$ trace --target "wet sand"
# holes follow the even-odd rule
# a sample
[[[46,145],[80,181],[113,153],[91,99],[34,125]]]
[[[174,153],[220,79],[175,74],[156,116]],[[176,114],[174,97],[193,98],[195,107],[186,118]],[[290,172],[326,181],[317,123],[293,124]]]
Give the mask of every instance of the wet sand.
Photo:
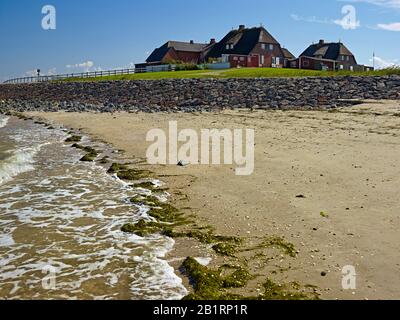
[[[158,113],[152,114],[38,113],[29,113],[76,129],[81,129],[96,139],[108,142],[117,149],[124,150],[123,159],[144,159],[149,145],[145,140],[148,130],[156,128],[167,129],[169,121],[178,121],[178,129],[229,129],[254,128],[256,133],[254,174],[248,177],[235,175],[233,166],[214,166],[194,165],[179,167],[175,165],[149,167],[168,184],[174,205],[196,215],[199,223],[214,226],[218,234],[243,236],[249,245],[268,235],[282,236],[296,247],[298,254],[296,258],[281,256],[270,263],[281,271],[272,276],[275,280],[285,282],[295,281],[318,286],[322,299],[400,299],[400,256],[398,252],[400,217],[399,187],[400,183],[400,103],[376,101],[349,108],[332,111],[255,111],[241,110],[218,113],[174,114]],[[170,257],[173,265],[178,268],[181,257],[195,254],[193,241],[180,239]],[[355,266],[357,273],[357,290],[342,290],[342,268],[347,265]],[[271,269],[264,265],[259,267],[260,276],[269,278]],[[212,265],[223,263],[224,258],[217,258],[210,253],[214,259]],[[256,284],[248,290],[256,290]]]

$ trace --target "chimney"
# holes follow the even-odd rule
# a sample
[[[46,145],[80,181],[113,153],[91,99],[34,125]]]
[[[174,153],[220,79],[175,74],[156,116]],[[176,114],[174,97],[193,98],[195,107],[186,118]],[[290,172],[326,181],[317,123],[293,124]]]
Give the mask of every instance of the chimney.
[[[239,31],[243,31],[245,29],[245,25],[240,25],[239,27]]]
[[[322,39],[320,40],[319,41],[319,45],[324,45],[325,41]]]
[[[190,44],[194,44],[194,41],[192,40],[190,40]]]
[[[216,39],[214,38],[213,37],[210,41],[210,44],[215,44],[216,43]]]

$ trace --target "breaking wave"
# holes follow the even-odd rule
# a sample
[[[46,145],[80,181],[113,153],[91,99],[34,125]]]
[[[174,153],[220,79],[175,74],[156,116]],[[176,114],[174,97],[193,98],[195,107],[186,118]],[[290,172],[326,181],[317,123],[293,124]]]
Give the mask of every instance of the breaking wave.
[[[0,118],[0,128],[2,128],[6,126],[8,122],[9,118],[7,117],[5,118]]]
[[[30,171],[34,169],[34,157],[40,150],[43,145],[44,144],[29,148],[24,148],[12,151],[12,153],[9,157],[5,159],[0,162],[0,185],[6,182],[11,180],[11,179],[19,174]]]

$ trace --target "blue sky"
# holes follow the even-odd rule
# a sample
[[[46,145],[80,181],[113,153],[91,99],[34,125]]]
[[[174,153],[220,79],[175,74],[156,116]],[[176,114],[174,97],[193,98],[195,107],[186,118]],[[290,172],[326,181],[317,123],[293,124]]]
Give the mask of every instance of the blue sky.
[[[205,42],[212,38],[220,39],[231,29],[241,24],[248,26],[259,26],[261,22],[281,43],[296,55],[300,54],[308,45],[321,39],[329,41],[343,41],[357,57],[359,63],[372,64],[372,54],[376,53],[376,65],[383,66],[400,63],[400,0],[282,0],[278,1],[258,0],[171,0],[148,0],[144,1],[126,0],[0,0],[0,80],[32,74],[32,70],[40,68],[43,74],[74,72],[80,72],[88,70],[122,68],[143,61],[152,50],[169,40],[175,40]],[[41,23],[44,16],[41,11],[44,5],[53,5],[56,9],[56,30],[43,30]],[[349,5],[354,6],[356,17],[351,29],[345,29],[340,22],[347,13],[342,13],[342,8]]]

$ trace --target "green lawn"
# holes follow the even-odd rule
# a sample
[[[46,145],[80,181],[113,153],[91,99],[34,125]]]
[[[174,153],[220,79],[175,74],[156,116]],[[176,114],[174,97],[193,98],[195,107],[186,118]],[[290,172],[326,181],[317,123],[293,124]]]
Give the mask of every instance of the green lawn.
[[[321,77],[354,76],[372,76],[395,75],[400,75],[400,68],[387,69],[371,72],[352,72],[348,71],[332,72],[307,70],[293,69],[263,68],[244,68],[240,69],[214,70],[177,71],[165,72],[144,73],[91,78],[84,79],[74,78],[67,79],[62,81],[104,81],[127,80],[147,80],[197,78],[266,78],[289,77]]]

